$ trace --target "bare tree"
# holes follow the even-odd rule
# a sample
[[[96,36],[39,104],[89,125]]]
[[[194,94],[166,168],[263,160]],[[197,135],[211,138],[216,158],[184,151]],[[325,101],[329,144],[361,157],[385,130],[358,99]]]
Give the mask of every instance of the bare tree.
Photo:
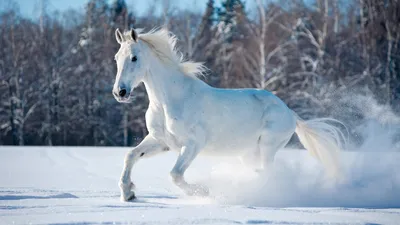
[[[37,21],[28,20],[7,0],[0,3],[0,63],[0,144],[29,145],[121,145],[128,146],[136,143],[147,133],[144,116],[148,101],[143,85],[134,90],[132,103],[128,105],[118,104],[111,94],[116,68],[113,57],[118,48],[113,35],[115,28],[128,29],[132,27],[150,29],[154,27],[165,26],[178,36],[180,50],[188,59],[204,62],[209,69],[209,75],[203,79],[214,86],[223,88],[254,87],[267,89],[277,95],[304,118],[333,115],[356,125],[357,119],[346,117],[336,109],[338,104],[351,104],[346,100],[340,99],[341,93],[349,91],[375,96],[385,107],[400,110],[400,20],[399,0],[378,1],[368,0],[324,0],[302,1],[289,0],[271,1],[255,0],[256,15],[245,9],[247,5],[238,0],[224,0],[220,7],[214,6],[214,0],[208,0],[203,14],[176,8],[172,0],[154,0],[144,15],[136,15],[125,1],[88,0],[86,12],[72,10],[59,14],[46,7],[46,0],[41,0],[40,15]],[[362,112],[349,110],[347,114],[362,118]],[[158,8],[163,14],[156,14]]]

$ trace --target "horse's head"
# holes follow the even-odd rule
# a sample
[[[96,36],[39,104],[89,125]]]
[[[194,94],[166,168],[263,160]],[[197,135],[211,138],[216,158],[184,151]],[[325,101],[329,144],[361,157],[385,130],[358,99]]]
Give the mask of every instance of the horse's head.
[[[118,28],[115,32],[116,39],[120,46],[119,50],[115,56],[115,60],[117,64],[117,70],[116,79],[113,88],[113,94],[117,101],[122,102],[129,102],[131,92],[135,87],[139,85],[143,78],[145,74],[146,69],[146,65],[144,65],[145,60],[142,60],[144,51],[143,46],[139,42],[138,35],[136,31],[132,28],[128,33],[122,34]]]

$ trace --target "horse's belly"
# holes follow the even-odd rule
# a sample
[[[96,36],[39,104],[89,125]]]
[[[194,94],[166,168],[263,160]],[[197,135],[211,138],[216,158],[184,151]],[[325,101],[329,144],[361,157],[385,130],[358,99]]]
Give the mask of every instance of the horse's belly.
[[[239,155],[251,149],[252,150],[257,148],[258,140],[264,125],[262,119],[264,112],[262,111],[262,107],[256,105],[248,108],[235,106],[228,108],[224,108],[218,111],[220,113],[215,113],[207,117],[207,132],[206,145],[204,149],[204,153],[210,153],[220,155]]]
[[[211,143],[205,146],[203,150],[202,149],[201,154],[213,155],[226,156],[240,156],[247,152],[251,150],[251,151],[257,149],[257,139],[249,139],[247,140],[242,140],[239,142],[235,140],[229,142],[221,143]]]
[[[258,142],[260,135],[260,131],[259,124],[254,123],[254,126],[249,126],[252,124],[245,124],[241,126],[234,127],[230,127],[231,129],[224,127],[220,130],[216,129],[209,133],[209,137],[203,150],[205,154],[224,155],[241,155],[245,152],[249,150],[253,150],[257,148]]]

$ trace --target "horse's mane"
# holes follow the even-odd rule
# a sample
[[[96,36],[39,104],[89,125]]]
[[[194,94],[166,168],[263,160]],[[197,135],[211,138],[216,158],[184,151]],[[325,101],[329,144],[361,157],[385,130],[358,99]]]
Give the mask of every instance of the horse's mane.
[[[148,45],[148,46],[162,62],[168,65],[173,66],[178,66],[179,70],[183,72],[185,75],[197,78],[197,76],[205,75],[207,68],[200,62],[196,62],[184,59],[183,54],[176,49],[177,37],[166,29],[163,28],[159,29],[153,29],[146,33],[141,33],[142,30],[138,29],[136,30],[139,39]],[[133,38],[131,38],[130,32],[125,32],[124,34],[125,40],[129,40]]]

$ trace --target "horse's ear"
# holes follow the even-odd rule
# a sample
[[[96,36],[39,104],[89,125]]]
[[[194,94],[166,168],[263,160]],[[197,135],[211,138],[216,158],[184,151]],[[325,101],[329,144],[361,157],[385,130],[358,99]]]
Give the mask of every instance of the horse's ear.
[[[121,44],[123,41],[123,36],[121,32],[120,32],[118,28],[115,30],[115,36],[118,43]]]
[[[133,41],[137,42],[138,40],[138,36],[137,32],[133,29],[131,29],[130,34]]]

